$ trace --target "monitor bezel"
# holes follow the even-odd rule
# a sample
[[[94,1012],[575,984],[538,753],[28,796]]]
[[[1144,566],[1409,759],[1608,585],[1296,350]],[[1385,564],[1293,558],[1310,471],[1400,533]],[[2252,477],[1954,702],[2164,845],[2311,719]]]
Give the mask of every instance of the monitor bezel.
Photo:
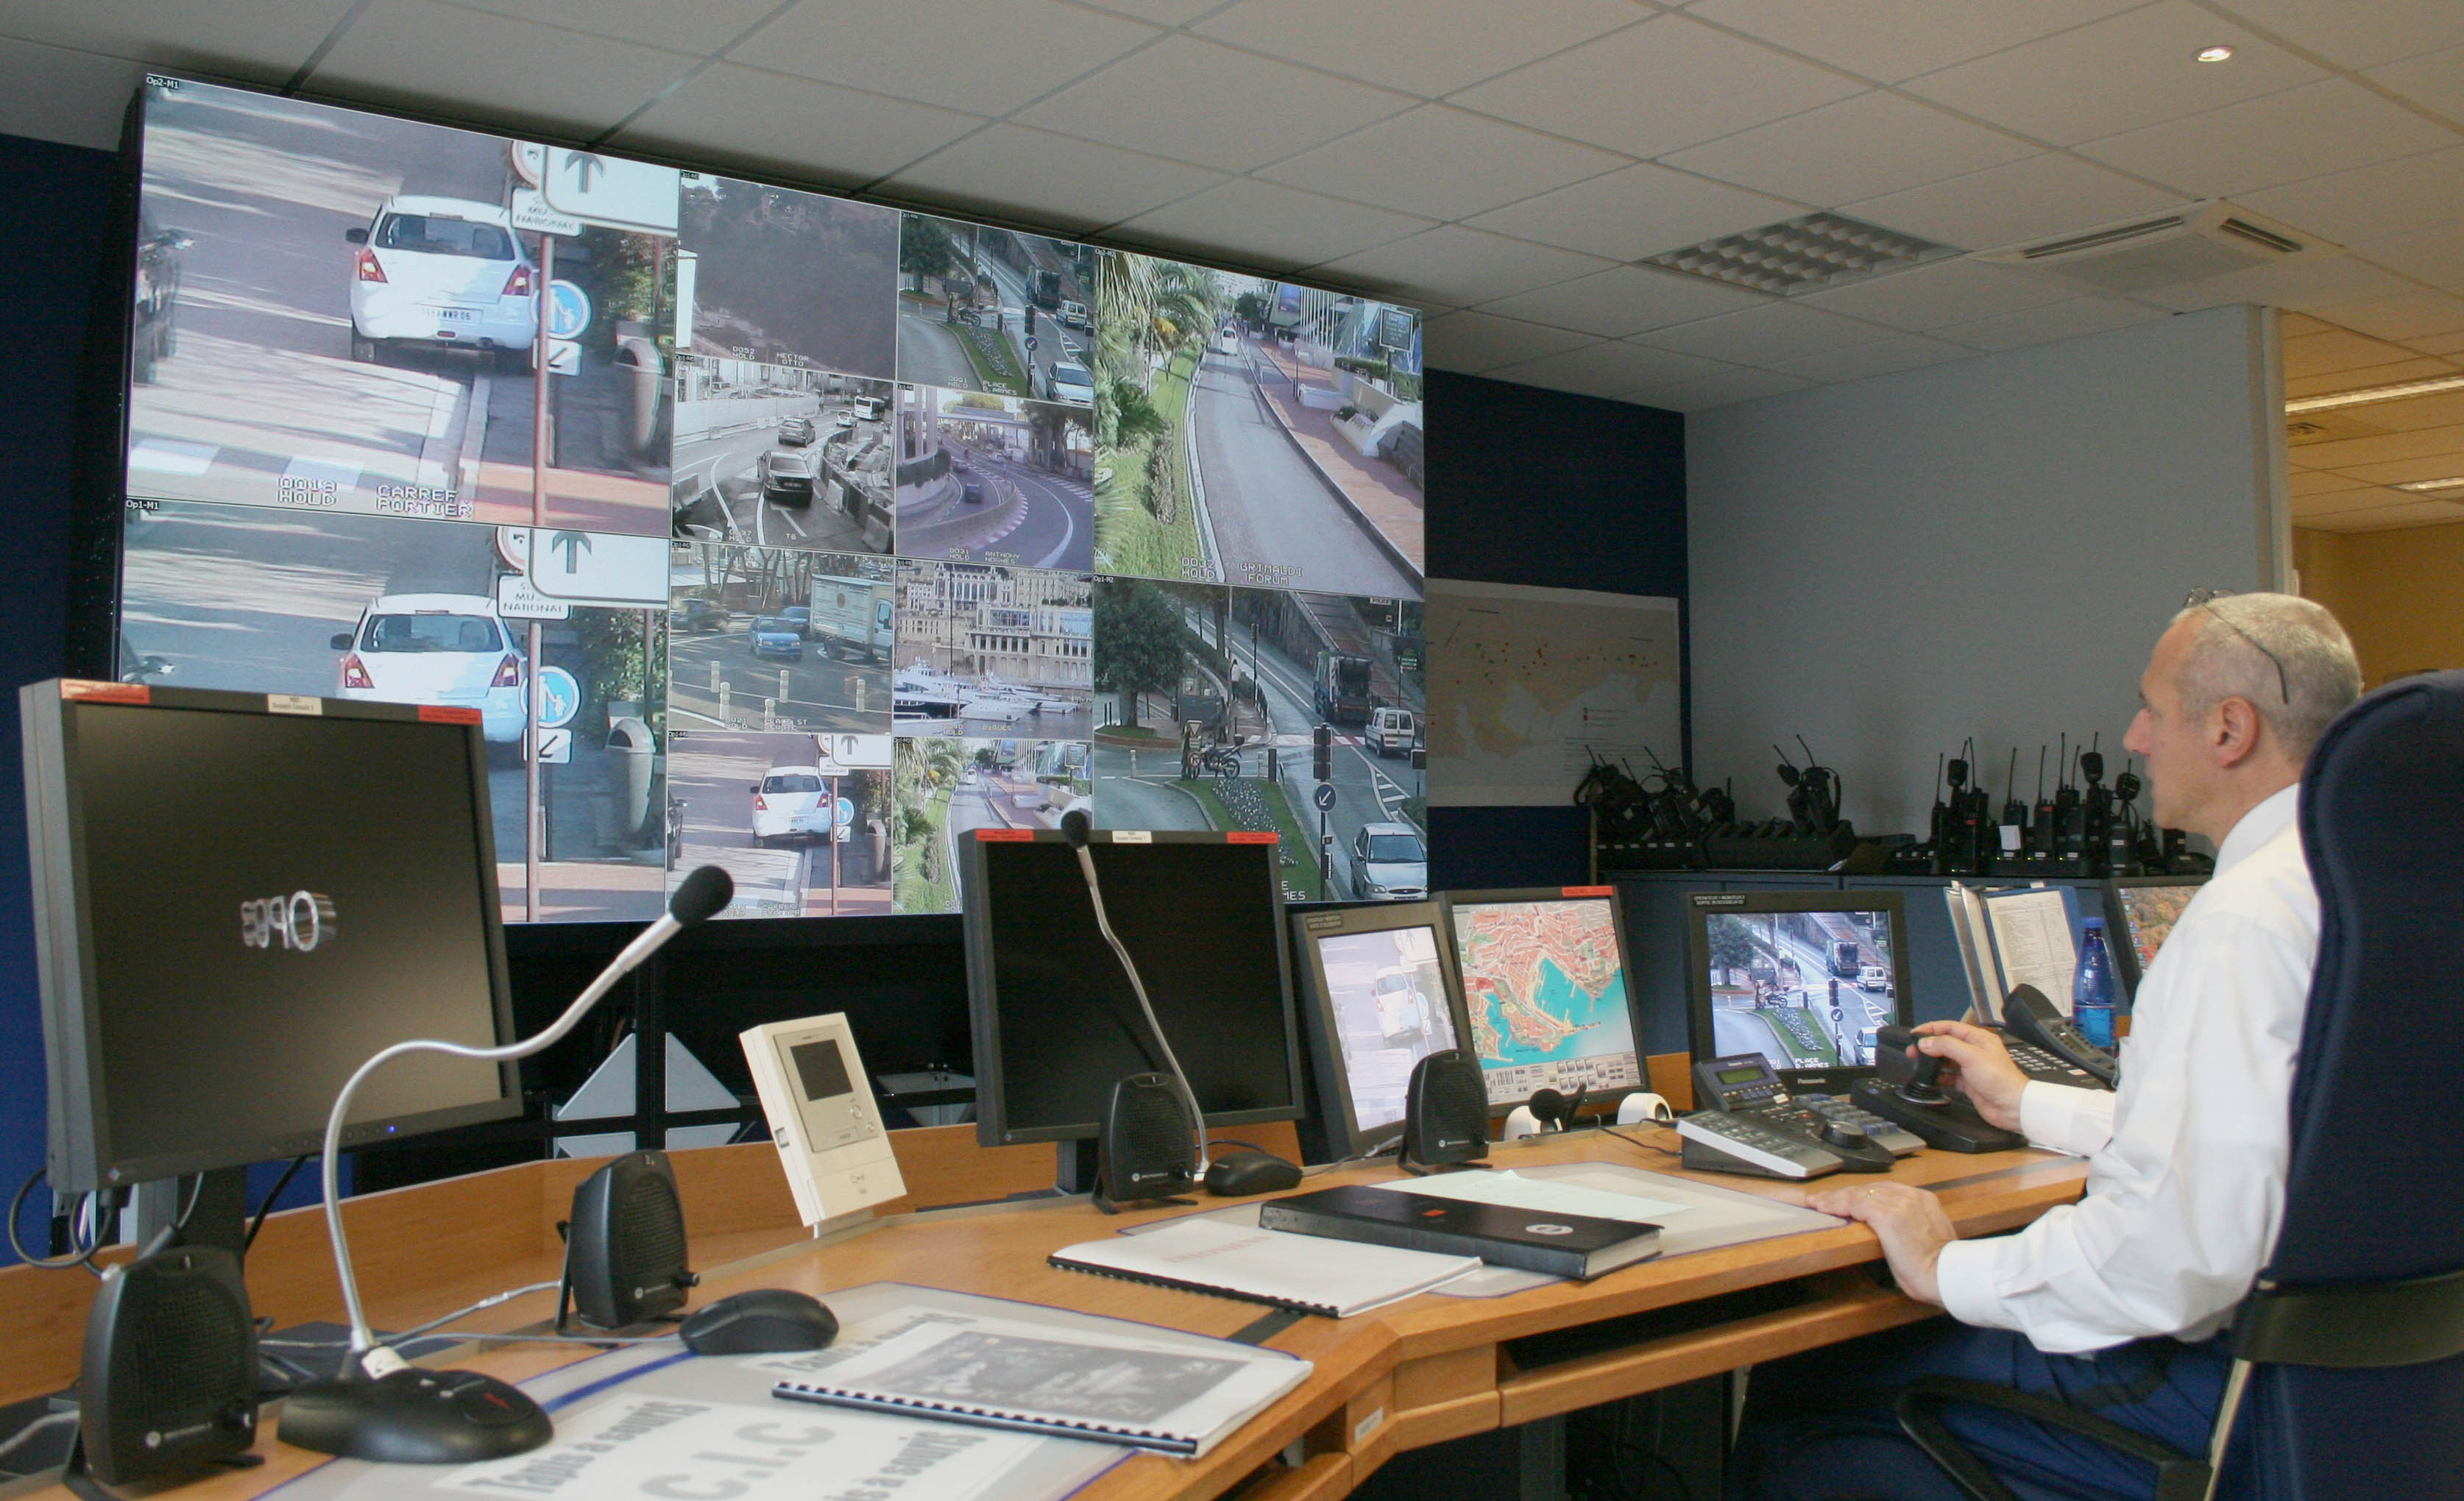
[[[1361,1126],[1338,1038],[1337,1022],[1317,940],[1328,937],[1425,926],[1435,932],[1445,1002],[1459,1049],[1468,1047],[1468,1016],[1447,913],[1441,900],[1297,910],[1289,915],[1291,946],[1300,954],[1293,967],[1297,984],[1308,992],[1300,1010],[1315,1084],[1310,1102],[1326,1135],[1331,1160],[1341,1161],[1375,1156],[1401,1140],[1406,1124],[1404,1118],[1367,1129]]]
[[[1850,889],[1686,892],[1683,897],[1685,929],[1688,1049],[1693,1061],[1720,1055],[1711,1043],[1713,1030],[1706,917],[1715,914],[1745,912],[1855,912],[1880,910],[1887,912],[1892,933],[1892,1024],[1904,1028],[1913,1025],[1912,962],[1908,945],[1904,892],[1893,887],[1859,887]],[[1793,1092],[1845,1094],[1856,1081],[1876,1074],[1871,1064],[1815,1069],[1783,1069],[1774,1064],[1774,1070]]]
[[[1629,1094],[1652,1090],[1644,1023],[1621,892],[1617,885],[1602,883],[1559,886],[1447,891],[1437,898],[1445,910],[1447,949],[1455,965],[1455,981],[1463,996],[1464,1048],[1471,1049],[1467,987],[1463,984],[1454,921],[1454,907],[1514,903],[1543,903],[1606,900],[1610,904],[1613,928],[1618,942],[1620,969],[1623,976],[1626,1006],[1639,1079],[1638,1083],[1586,1097],[1587,1101],[1618,1101]],[[1489,1103],[1493,1118],[1528,1102],[1529,1096],[1501,1099],[1490,1093]],[[1481,1060],[1485,1091],[1491,1069],[1486,1060]]]
[[[985,864],[996,845],[1068,843],[1059,830],[979,830],[959,841],[960,889],[971,1035],[974,1046],[978,1142],[985,1147],[1094,1140],[1100,1133],[1100,1120],[1014,1128],[1008,1121],[989,909],[981,893],[987,890]],[[1204,1114],[1203,1127],[1212,1128],[1300,1120],[1309,1110],[1301,1066],[1286,901],[1271,855],[1265,859],[1279,980],[1286,1073],[1289,1104]],[[1271,850],[1281,842],[1276,837],[1220,832],[1117,830],[1094,829],[1089,835],[1089,850],[1115,844],[1141,847],[1163,844],[1257,845]]]
[[[100,1039],[103,1030],[91,928],[91,891],[80,788],[67,773],[77,751],[78,719],[86,707],[270,715],[280,711],[327,718],[450,726],[454,723],[413,706],[136,685],[55,679],[24,685],[20,701],[38,983],[47,1057],[47,1179],[55,1193],[83,1192],[315,1153],[322,1146],[322,1122],[308,1130],[135,1156],[121,1153],[112,1142]],[[482,728],[474,719],[461,725],[472,789],[473,837],[481,852],[479,891],[494,1032],[498,1046],[514,1037],[510,973],[506,958]],[[499,1063],[496,1099],[357,1122],[345,1126],[341,1142],[346,1148],[517,1117],[525,1108],[517,1064]]]
[[[2108,878],[2099,883],[2108,935],[2108,948],[2124,984],[2128,998],[2134,1001],[2145,971],[2139,961],[2135,942],[2123,942],[2129,933],[2128,917],[2122,896],[2123,888],[2161,886],[2201,886],[2212,878],[2207,875],[2151,875],[2147,876]]]

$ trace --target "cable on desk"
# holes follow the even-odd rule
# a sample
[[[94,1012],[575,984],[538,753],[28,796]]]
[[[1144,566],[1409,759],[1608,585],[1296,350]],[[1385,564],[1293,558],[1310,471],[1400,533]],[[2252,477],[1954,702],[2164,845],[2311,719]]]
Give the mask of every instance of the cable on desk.
[[[500,1292],[410,1329],[388,1334],[390,1339],[405,1340],[425,1336],[446,1324],[529,1294],[557,1291],[561,1285],[561,1279],[544,1281]],[[308,1340],[269,1338],[260,1340],[260,1346],[278,1349],[316,1349],[343,1347],[349,1343],[347,1337]],[[461,1336],[472,1338],[488,1338],[480,1336]]]
[[[253,1247],[280,1195],[314,1154],[303,1154],[293,1159],[272,1187],[247,1231],[243,1246],[243,1254]]]
[[[77,1246],[80,1216],[93,1196],[90,1192],[77,1196],[77,1207],[71,1211],[70,1226],[71,1251],[57,1258],[37,1257],[26,1249],[18,1234],[17,1220],[26,1200],[37,1183],[44,1181],[48,1168],[39,1165],[21,1186],[11,1199],[8,1213],[8,1239],[11,1250],[26,1265],[43,1270],[62,1270],[84,1264],[92,1271],[90,1259],[99,1248],[89,1244],[80,1251]]]
[[[1682,1160],[1682,1150],[1669,1148],[1644,1140],[1602,1121],[1599,1127],[1602,1131],[1648,1150]]]
[[[1302,1167],[1302,1177],[1307,1178],[1351,1166],[1372,1162],[1398,1151],[1401,1143],[1398,1137],[1395,1142],[1390,1142],[1370,1153],[1347,1158],[1330,1163]]]
[[[4,1458],[24,1445],[40,1431],[66,1424],[74,1424],[79,1415],[74,1409],[47,1414],[33,1421],[4,1442],[0,1442],[0,1458]]]

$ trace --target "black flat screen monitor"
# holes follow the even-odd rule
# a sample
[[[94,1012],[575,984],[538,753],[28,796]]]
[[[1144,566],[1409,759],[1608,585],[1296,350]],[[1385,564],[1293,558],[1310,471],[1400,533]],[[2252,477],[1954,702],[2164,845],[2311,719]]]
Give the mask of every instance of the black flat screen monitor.
[[[1111,1087],[1124,1077],[1169,1070],[1119,963],[1100,933],[1074,852],[1058,832],[981,828],[959,841],[961,892],[976,1062],[979,1139],[986,1145],[1093,1139]],[[1270,836],[1095,830],[1089,844],[1112,929],[1134,961],[1164,1033],[1210,1126],[1297,1120],[1302,1101],[1280,876],[1280,844]]]
[[[2208,878],[2204,876],[2143,876],[2108,880],[2103,885],[2110,948],[2129,992],[2134,997],[2144,975],[2185,909]]]
[[[482,728],[474,710],[51,680],[20,689],[29,828],[49,1080],[49,1183],[69,1193],[314,1152],[340,1087],[367,1057],[397,1041],[432,1036],[487,1048],[511,1035]],[[521,1099],[513,1066],[425,1055],[396,1060],[360,1089],[345,1144],[516,1115]]]
[[[1895,890],[1690,893],[1685,899],[1690,1046],[1695,1059],[1756,1053],[1799,1088],[1812,1088],[1872,1066],[1878,1030],[1884,1025],[1910,1025],[1909,970],[1903,895]]]
[[[1423,1056],[1458,1047],[1468,1031],[1441,904],[1427,902],[1295,914],[1291,919],[1294,957],[1314,1078],[1313,1112],[1322,1126],[1331,1161],[1371,1156],[1400,1139],[1411,1071]]]
[[[1492,1107],[1523,1105],[1538,1089],[1552,1088],[1570,1096],[1581,1088],[1596,1099],[1644,1087],[1645,1074],[1624,946],[1621,907],[1615,887],[1604,885],[1448,893],[1443,900],[1463,995],[1471,1044],[1482,1065]]]

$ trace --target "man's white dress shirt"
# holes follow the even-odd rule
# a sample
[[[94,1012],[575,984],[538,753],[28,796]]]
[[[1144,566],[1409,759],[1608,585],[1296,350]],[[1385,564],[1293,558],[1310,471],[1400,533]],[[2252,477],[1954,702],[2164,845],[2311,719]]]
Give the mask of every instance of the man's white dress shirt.
[[[2087,1352],[2155,1335],[2198,1341],[2223,1329],[2271,1251],[2281,1222],[2289,1149],[2289,1091],[2319,941],[2320,906],[2298,834],[2295,788],[2287,787],[2249,810],[2219,847],[2215,873],[2187,906],[2139,987],[2119,1093],[2029,1082],[2021,1099],[2021,1129],[2033,1143],[2087,1156],[2086,1196],[2008,1237],[1958,1241],[1943,1249],[1937,1272],[1947,1312],[1968,1324],[2018,1331],[2046,1353]]]

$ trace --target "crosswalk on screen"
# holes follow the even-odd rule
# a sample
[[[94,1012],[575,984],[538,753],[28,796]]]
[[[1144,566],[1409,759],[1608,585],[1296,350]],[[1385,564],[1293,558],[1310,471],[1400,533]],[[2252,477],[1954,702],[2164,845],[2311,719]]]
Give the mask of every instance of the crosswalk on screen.
[[[1469,1021],[1471,1044],[1482,1064],[1491,1105],[1521,1104],[1541,1088],[1601,1094],[1642,1087],[1643,1080],[1617,900],[1610,886],[1542,892],[1459,894],[1446,901]]]
[[[957,912],[958,841],[977,829],[1048,829],[1078,809],[1104,827],[1275,834],[1287,899],[1414,897],[1424,889],[1421,314],[1397,304],[782,186],[157,75],[141,91],[117,673],[131,682],[466,707],[483,714],[504,911],[510,921],[647,921],[684,870],[716,862],[736,878],[735,918]],[[1323,795],[1309,752],[1321,725],[1335,746]]]

